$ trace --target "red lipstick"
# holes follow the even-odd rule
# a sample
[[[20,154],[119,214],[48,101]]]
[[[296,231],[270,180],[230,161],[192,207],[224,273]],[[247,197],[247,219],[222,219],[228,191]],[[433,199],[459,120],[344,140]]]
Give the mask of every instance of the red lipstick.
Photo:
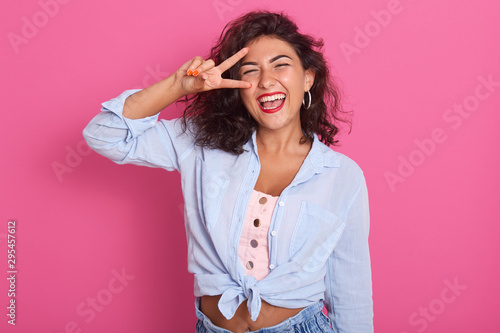
[[[274,113],[279,111],[284,105],[286,98],[286,94],[285,94],[281,92],[271,92],[273,93],[268,93],[260,95],[257,99],[257,102],[261,110],[266,113]],[[275,95],[285,95],[285,98],[282,99],[282,103],[277,107],[276,108],[268,109],[263,108],[262,103],[261,105],[260,99],[267,96],[273,96]]]

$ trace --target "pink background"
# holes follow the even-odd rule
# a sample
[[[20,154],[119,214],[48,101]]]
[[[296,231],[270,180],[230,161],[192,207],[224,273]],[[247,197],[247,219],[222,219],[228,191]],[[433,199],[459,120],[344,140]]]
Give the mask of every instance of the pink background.
[[[500,66],[498,1],[405,0],[309,1],[304,2],[223,0],[207,1],[107,1],[29,0],[4,3],[1,18],[1,85],[0,268],[0,332],[194,332],[193,279],[187,269],[179,174],[133,166],[119,166],[92,152],[82,143],[82,129],[100,109],[100,104],[129,88],[144,87],[169,74],[195,55],[205,55],[227,21],[255,8],[285,10],[296,19],[302,31],[325,38],[325,54],[337,75],[342,79],[348,105],[356,112],[352,134],[343,136],[340,151],[351,157],[363,168],[368,182],[371,210],[371,241],[376,333],[499,332],[498,300],[500,296],[499,187]],[[7,324],[7,221],[17,220],[17,248],[16,327]],[[173,106],[161,115],[168,119],[179,115],[180,110]],[[124,273],[129,278],[118,281],[115,276]],[[498,83],[485,86],[484,79]],[[90,305],[96,299],[96,310]],[[455,112],[465,103],[461,113]]]

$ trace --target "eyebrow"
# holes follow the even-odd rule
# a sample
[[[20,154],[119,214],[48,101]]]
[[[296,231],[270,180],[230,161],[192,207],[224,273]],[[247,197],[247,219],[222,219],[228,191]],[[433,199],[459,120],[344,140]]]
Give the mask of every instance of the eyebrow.
[[[291,60],[292,60],[291,57],[290,57],[286,55],[279,55],[274,57],[268,62],[271,63],[272,63],[280,59],[281,58],[285,57]],[[249,65],[253,65],[257,66],[258,64],[255,62],[243,62],[241,66]]]

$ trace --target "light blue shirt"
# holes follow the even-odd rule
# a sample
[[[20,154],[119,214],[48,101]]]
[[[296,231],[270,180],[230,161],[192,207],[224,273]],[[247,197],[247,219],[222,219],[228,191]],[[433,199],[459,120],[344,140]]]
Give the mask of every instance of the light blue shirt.
[[[95,116],[83,131],[86,141],[93,150],[119,164],[128,163],[180,171],[185,208],[185,223],[188,247],[188,271],[194,274],[194,292],[197,297],[205,295],[222,295],[218,305],[221,312],[228,319],[232,318],[239,305],[246,299],[252,320],[256,320],[261,308],[261,299],[278,307],[293,308],[307,307],[323,298],[335,332],[362,333],[373,332],[373,309],[370,259],[368,242],[369,228],[368,194],[363,172],[354,161],[322,144],[316,134],[310,151],[292,182],[283,190],[273,213],[268,236],[269,254],[269,274],[260,281],[246,274],[238,255],[239,241],[248,204],[260,171],[260,164],[254,132],[251,139],[244,146],[245,152],[239,155],[195,145],[192,134],[188,131],[182,134],[181,120],[158,120],[158,115],[132,120],[121,116],[126,97],[139,90],[127,90],[119,96],[102,104],[102,112]]]

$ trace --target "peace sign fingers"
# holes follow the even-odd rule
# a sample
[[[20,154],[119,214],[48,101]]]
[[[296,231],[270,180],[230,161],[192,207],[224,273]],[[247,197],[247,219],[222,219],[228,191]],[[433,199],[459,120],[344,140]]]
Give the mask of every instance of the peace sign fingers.
[[[227,59],[217,66],[212,59],[205,60],[200,57],[196,57],[181,67],[181,71],[180,76],[187,93],[194,93],[224,88],[249,88],[253,85],[249,82],[222,78],[222,73],[226,71],[233,66],[245,56],[248,52],[248,47],[245,47]]]

